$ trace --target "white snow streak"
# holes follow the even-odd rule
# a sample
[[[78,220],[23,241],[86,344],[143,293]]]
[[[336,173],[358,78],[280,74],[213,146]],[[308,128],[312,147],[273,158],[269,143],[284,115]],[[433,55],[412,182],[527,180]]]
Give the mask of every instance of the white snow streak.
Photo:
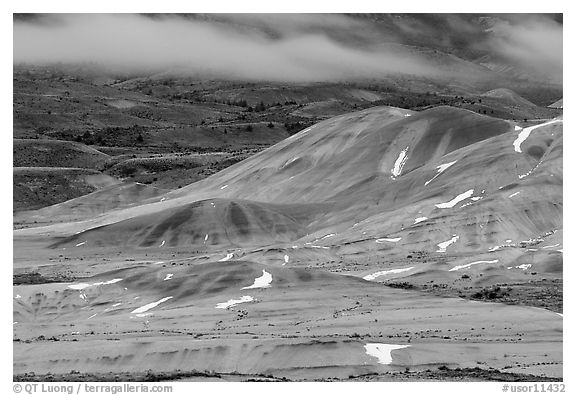
[[[450,201],[445,203],[436,204],[435,206],[438,208],[451,208],[461,201],[466,199],[472,196],[474,192],[474,188],[460,194]]]
[[[364,346],[367,354],[374,357],[378,358],[378,363],[386,365],[392,363],[392,357],[391,352],[395,350],[410,347],[409,345],[397,345],[377,343],[369,343]]]
[[[117,282],[122,281],[122,279],[115,279],[104,282],[97,282],[92,284],[82,283],[70,285],[69,284],[68,288],[76,290],[82,290],[89,287],[93,286],[106,285],[113,284]]]
[[[132,311],[131,314],[137,314],[144,313],[149,310],[170,299],[174,297],[171,296],[160,299],[159,301],[147,304]]]
[[[394,243],[399,241],[400,239],[401,241],[401,237],[397,237],[399,238],[381,238],[376,240],[376,243],[390,242],[394,242]]]
[[[515,151],[520,153],[522,152],[521,148],[521,144],[528,138],[532,131],[538,128],[555,123],[564,122],[561,120],[553,120],[551,121],[545,122],[541,124],[522,129],[521,130],[513,144]]]
[[[454,161],[452,162],[451,162],[437,166],[438,172],[437,170],[437,174],[431,179],[426,182],[425,185],[426,186],[436,178],[443,172],[451,166],[457,162],[458,161]]]
[[[363,279],[366,280],[370,281],[376,279],[377,277],[384,276],[390,274],[395,274],[404,272],[412,270],[415,267],[410,267],[406,268],[402,268],[394,269],[383,271],[376,272],[372,274],[364,276]]]
[[[455,235],[450,240],[437,244],[437,245],[439,248],[440,249],[435,252],[446,252],[446,248],[450,245],[456,242],[459,238],[459,236]]]
[[[405,165],[407,158],[407,152],[409,148],[408,146],[403,150],[401,151],[399,155],[394,164],[394,166],[392,170],[392,178],[394,179],[400,175],[403,167]]]
[[[416,224],[420,222],[424,221],[428,219],[428,217],[419,217],[414,220],[415,221],[414,224]]]
[[[219,262],[222,262],[230,260],[234,255],[232,254],[234,253],[228,253],[225,257],[219,260]]]
[[[226,302],[218,303],[215,308],[222,309],[226,309],[235,305],[242,303],[250,302],[254,300],[251,296],[243,296],[239,299],[231,299]]]
[[[262,270],[263,274],[259,277],[255,279],[253,284],[250,286],[245,287],[241,288],[242,290],[247,289],[263,288],[267,288],[270,287],[270,283],[272,282],[272,275],[264,270]]]
[[[498,259],[494,259],[496,260],[487,261],[485,260],[481,261],[477,261],[467,264],[453,267],[448,271],[458,271],[458,270],[471,267],[473,265],[484,263],[497,263],[498,261]]]

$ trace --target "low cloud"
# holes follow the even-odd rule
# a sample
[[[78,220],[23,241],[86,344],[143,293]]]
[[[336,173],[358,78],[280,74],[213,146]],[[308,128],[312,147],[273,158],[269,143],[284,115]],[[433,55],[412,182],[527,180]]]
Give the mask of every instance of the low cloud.
[[[509,21],[501,21],[494,26],[493,31],[495,36],[491,43],[492,49],[501,56],[510,60],[527,70],[538,73],[558,82],[562,82],[563,38],[563,32],[562,25],[548,17],[539,17],[533,16],[525,19],[513,18]]]
[[[42,64],[61,62],[65,63],[94,62],[110,68],[139,71],[171,69],[196,75],[230,78],[280,81],[320,81],[385,77],[392,74],[407,74],[440,78],[474,78],[465,74],[466,67],[460,70],[426,55],[400,45],[381,45],[386,41],[403,42],[392,33],[384,34],[370,20],[339,15],[245,14],[187,15],[70,14],[50,15],[14,17],[14,62]],[[532,50],[550,51],[550,47],[540,44],[546,41],[528,27],[524,33],[516,25],[499,26],[497,40],[492,43],[493,48],[520,60]],[[552,65],[538,65],[537,70],[554,67],[558,54],[554,51]],[[542,31],[550,40],[557,40],[557,32]],[[457,25],[452,17],[451,25]]]

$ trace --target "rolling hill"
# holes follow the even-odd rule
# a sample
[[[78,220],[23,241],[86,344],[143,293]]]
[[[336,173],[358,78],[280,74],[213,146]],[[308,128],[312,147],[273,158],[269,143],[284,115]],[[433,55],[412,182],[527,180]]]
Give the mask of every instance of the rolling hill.
[[[391,107],[377,107],[324,120],[257,154],[187,187],[161,194],[128,195],[125,201],[98,209],[95,200],[83,198],[65,204],[82,214],[94,206],[97,216],[15,231],[15,334],[19,338],[15,372],[63,373],[78,365],[83,372],[106,374],[112,367],[134,373],[152,369],[170,372],[184,362],[187,369],[305,379],[334,377],[341,379],[371,374],[384,378],[407,367],[418,372],[441,366],[466,369],[480,366],[517,374],[534,374],[542,378],[561,378],[562,260],[562,117],[524,126],[459,108],[444,106],[417,112]],[[45,339],[78,340],[60,356],[56,371],[51,364],[57,343]],[[56,319],[60,323],[46,328],[41,337],[32,337],[34,326]],[[99,349],[97,360],[80,357],[84,346]],[[147,333],[147,351],[131,333]],[[194,348],[178,348],[190,335],[195,337]],[[106,342],[110,332],[121,341],[121,347]],[[65,216],[65,210],[45,209],[46,215]],[[28,285],[39,278],[54,284]],[[27,357],[30,347],[36,348],[35,359]],[[282,358],[269,357],[282,350]],[[77,327],[70,335],[68,324]]]

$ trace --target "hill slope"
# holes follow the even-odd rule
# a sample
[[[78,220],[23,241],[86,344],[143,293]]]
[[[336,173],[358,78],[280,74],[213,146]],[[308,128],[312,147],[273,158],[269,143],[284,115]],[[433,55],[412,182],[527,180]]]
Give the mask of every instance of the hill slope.
[[[402,238],[394,247],[438,250],[437,244],[458,236],[454,251],[486,251],[507,238],[529,239],[561,227],[562,206],[561,141],[561,120],[538,128],[517,146],[521,134],[512,123],[449,107],[439,107],[413,115],[405,110],[377,108],[334,118],[320,123],[250,158],[195,184],[166,194],[163,201],[117,211],[80,225],[83,232],[56,245],[74,245],[81,239],[93,245],[119,245],[156,246],[165,240],[172,246],[192,243],[205,244],[203,238],[214,229],[215,235],[221,235],[237,221],[222,220],[230,210],[241,213],[244,236],[211,238],[210,244],[250,246],[275,242],[313,241],[315,234],[339,233],[330,243],[372,240],[392,235]],[[272,232],[269,220],[283,225],[279,235],[290,229],[286,235],[279,238]],[[299,204],[298,221],[287,205]],[[264,204],[274,203],[273,215]],[[89,228],[114,224],[112,228]],[[209,199],[226,199],[218,204]],[[144,224],[160,224],[153,229]],[[183,215],[190,210],[196,214]],[[255,241],[265,238],[265,243]]]

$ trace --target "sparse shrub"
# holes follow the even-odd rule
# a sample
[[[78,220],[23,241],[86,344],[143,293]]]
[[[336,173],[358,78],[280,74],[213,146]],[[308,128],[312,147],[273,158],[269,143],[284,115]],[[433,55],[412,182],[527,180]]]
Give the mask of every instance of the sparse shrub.
[[[266,108],[266,107],[262,100],[260,103],[256,105],[255,110],[257,112],[261,112],[265,110]]]

